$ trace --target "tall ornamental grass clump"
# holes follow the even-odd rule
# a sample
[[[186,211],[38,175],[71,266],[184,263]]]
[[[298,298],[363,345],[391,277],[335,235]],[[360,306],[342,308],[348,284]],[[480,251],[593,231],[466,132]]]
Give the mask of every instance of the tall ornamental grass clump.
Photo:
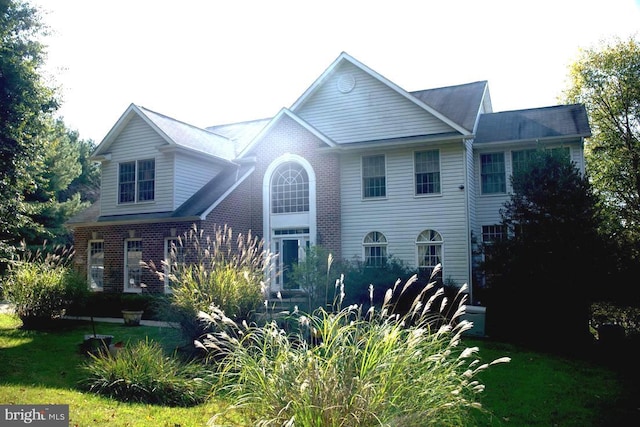
[[[23,243],[15,258],[10,261],[6,278],[3,285],[4,297],[14,305],[16,313],[22,320],[24,329],[38,329],[52,326],[52,320],[61,317],[69,306],[86,295],[88,291],[86,278],[72,269],[71,264],[73,253],[71,249],[61,247],[49,248],[45,246],[35,251],[27,250]]]
[[[82,368],[86,376],[79,384],[82,389],[125,402],[136,402],[174,406],[192,406],[205,402],[210,394],[210,385],[204,378],[203,366],[194,362],[184,363],[173,357],[165,355],[161,346],[153,341],[145,340],[122,348],[112,355],[106,350],[97,354],[90,354],[90,360],[85,363]]]
[[[182,235],[171,249],[169,264],[164,265],[160,272],[154,265],[148,265],[163,279],[168,275],[172,291],[170,298],[168,316],[179,323],[185,336],[191,341],[206,332],[204,326],[198,317],[198,313],[207,309],[212,305],[219,307],[231,318],[238,321],[247,320],[262,304],[266,287],[264,280],[271,265],[270,254],[263,249],[263,241],[249,234],[238,234],[235,238],[231,228],[225,226],[216,228],[213,236],[206,235],[194,225],[190,230]]]
[[[344,284],[338,280],[338,299],[335,313],[321,308],[309,315],[296,313],[298,330],[288,334],[274,322],[261,326],[237,325],[217,308],[202,316],[217,326],[218,332],[207,335],[198,345],[208,350],[215,361],[214,385],[217,392],[230,398],[236,408],[257,426],[387,426],[467,425],[469,421],[468,413],[473,408],[480,408],[476,395],[485,388],[473,377],[492,364],[510,361],[506,358],[497,359],[490,364],[483,364],[475,357],[478,347],[460,348],[461,335],[471,327],[470,322],[458,321],[465,308],[461,304],[451,322],[442,323],[446,302],[437,308],[431,305],[442,292],[433,292],[433,286],[426,286],[415,299],[410,312],[401,316],[393,313],[392,297],[399,287],[399,282],[385,294],[384,303],[379,311],[373,305],[366,311],[356,305],[340,308]],[[401,288],[401,294],[416,285],[414,276]],[[368,291],[373,301],[373,288]]]

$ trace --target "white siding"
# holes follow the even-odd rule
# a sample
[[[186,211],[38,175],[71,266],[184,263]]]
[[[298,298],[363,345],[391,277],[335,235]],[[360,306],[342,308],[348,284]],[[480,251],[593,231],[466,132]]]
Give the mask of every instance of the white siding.
[[[455,132],[452,128],[381,82],[348,62],[336,67],[335,72],[294,112],[328,137],[339,143],[344,143],[433,134]],[[341,77],[349,74],[355,78],[355,87],[349,93],[341,93],[338,89],[338,82]]]
[[[168,144],[139,117],[135,115],[110,147],[111,157],[110,161],[103,162],[102,167],[101,200],[101,215],[119,215],[139,213],[160,212],[173,210],[173,173],[172,156],[161,153],[157,149]],[[154,202],[118,204],[118,163],[155,158],[155,197]]]
[[[433,229],[440,233],[444,241],[443,250],[444,279],[454,279],[460,286],[468,281],[468,237],[466,221],[465,192],[458,187],[465,183],[464,174],[464,164],[465,160],[461,143],[451,144],[381,152],[386,155],[387,198],[383,200],[363,200],[361,196],[361,154],[351,153],[343,156],[341,163],[341,179],[343,256],[347,259],[356,257],[362,259],[363,253],[362,242],[365,235],[372,231],[382,232],[388,240],[388,254],[400,259],[412,267],[417,266],[417,252],[415,242],[420,232],[426,229]],[[414,196],[414,150],[435,148],[440,150],[441,195],[421,197]]]
[[[191,154],[175,153],[175,208],[177,208],[221,171],[222,168],[220,164],[213,161],[207,156],[203,156],[197,157]]]
[[[472,225],[474,233],[481,241],[481,229],[483,225],[493,225],[501,223],[500,211],[509,199],[512,192],[511,179],[512,169],[512,151],[522,150],[530,147],[516,146],[518,147],[512,147],[485,149],[477,151],[474,155],[474,177],[476,181],[474,188],[478,195],[476,205],[476,223]],[[491,153],[494,152],[505,152],[505,167],[507,178],[507,194],[496,194],[482,195],[480,186],[481,184],[480,172],[480,153]],[[562,144],[550,144],[547,148],[563,146],[569,146],[570,150],[570,157],[580,171],[584,173],[584,169],[583,150],[581,142],[576,140]]]

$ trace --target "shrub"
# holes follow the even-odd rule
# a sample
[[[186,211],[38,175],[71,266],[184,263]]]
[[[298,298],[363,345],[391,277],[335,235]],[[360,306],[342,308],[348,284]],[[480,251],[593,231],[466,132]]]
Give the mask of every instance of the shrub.
[[[165,356],[162,347],[155,342],[147,340],[124,347],[113,355],[105,351],[96,355],[90,354],[90,360],[81,368],[88,376],[79,383],[80,388],[122,401],[147,403],[174,406],[190,406],[205,402],[210,392],[209,383],[202,378],[203,370],[202,364],[184,363],[173,357]]]
[[[198,317],[198,312],[208,310],[213,304],[223,310],[230,317],[238,321],[249,319],[262,304],[266,287],[264,281],[271,263],[269,253],[263,250],[263,241],[248,235],[238,234],[234,242],[232,229],[225,226],[216,228],[213,239],[195,226],[178,239],[178,247],[172,247],[170,265],[160,271],[152,265],[148,265],[164,280],[164,271],[168,271],[172,289],[167,316],[180,324],[183,332],[190,341],[201,336],[206,331]]]
[[[344,272],[345,294],[345,304],[366,304],[369,299],[369,293],[368,288],[370,284],[376,289],[387,289],[393,287],[398,279],[404,282],[414,275],[416,271],[408,267],[400,260],[390,255],[385,266],[375,267],[367,266],[364,262],[357,260],[343,260],[337,268]],[[376,295],[374,302],[378,305],[382,305],[382,296]],[[428,283],[428,278],[422,283]]]
[[[241,328],[217,309],[204,317],[217,327],[219,332],[210,334],[197,345],[210,351],[215,360],[215,390],[232,398],[235,406],[257,425],[294,425],[308,426],[381,425],[421,426],[432,425],[461,425],[468,421],[469,409],[480,406],[475,396],[485,388],[473,377],[491,364],[481,364],[473,357],[479,348],[460,349],[459,345],[462,333],[471,327],[466,321],[438,326],[432,317],[431,298],[424,304],[419,300],[431,287],[425,287],[410,312],[403,316],[390,314],[391,289],[386,293],[382,310],[376,310],[370,297],[371,308],[364,313],[361,305],[339,309],[345,285],[341,282],[337,312],[331,313],[322,308],[309,315],[297,314],[299,329],[290,335],[281,330],[274,321],[261,327],[244,324]],[[411,280],[402,287],[401,293],[413,285]],[[507,362],[508,357],[490,363]],[[463,313],[462,305],[454,318]]]
[[[5,298],[13,304],[17,313],[23,321],[23,328],[34,329],[50,326],[51,320],[60,317],[73,302],[82,298],[88,292],[85,278],[73,270],[69,265],[69,261],[74,253],[70,250],[55,247],[52,252],[46,252],[46,247],[35,252],[25,250],[23,245],[21,255],[11,261],[7,277],[3,285]]]

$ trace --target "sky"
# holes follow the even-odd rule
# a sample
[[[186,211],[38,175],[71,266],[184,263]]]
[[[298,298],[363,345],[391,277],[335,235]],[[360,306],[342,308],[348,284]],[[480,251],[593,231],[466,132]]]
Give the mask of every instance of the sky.
[[[624,38],[640,34],[640,0],[395,0],[391,1],[329,0],[244,0],[30,0],[31,4],[41,9],[52,33],[45,39],[48,55],[45,71],[59,89],[63,104],[58,112],[69,128],[79,131],[81,138],[100,142],[131,103],[200,127],[271,117],[284,107],[290,107],[343,51],[408,91],[488,80],[494,112],[555,105],[568,83],[568,68],[582,50],[617,36]]]

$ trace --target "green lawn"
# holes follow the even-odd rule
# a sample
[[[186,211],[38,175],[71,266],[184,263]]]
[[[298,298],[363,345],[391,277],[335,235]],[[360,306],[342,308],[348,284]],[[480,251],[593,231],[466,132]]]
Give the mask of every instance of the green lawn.
[[[487,387],[480,400],[491,416],[476,414],[475,418],[481,426],[612,426],[637,425],[633,422],[625,423],[629,416],[637,417],[639,404],[632,400],[639,396],[624,388],[633,381],[621,382],[615,369],[608,369],[592,362],[565,358],[527,351],[514,346],[479,340],[469,340],[463,344],[481,347],[480,356],[486,362],[506,355],[512,358],[512,363],[494,366],[481,374],[480,379]],[[217,401],[191,408],[169,408],[160,406],[123,403],[78,391],[75,386],[81,375],[79,366],[85,358],[77,349],[84,335],[92,332],[88,322],[70,322],[63,330],[52,332],[34,332],[19,329],[20,320],[8,315],[0,315],[0,401],[4,404],[70,404],[71,426],[200,426],[224,407]],[[175,329],[150,327],[126,327],[120,324],[97,323],[97,333],[114,335],[116,341],[128,341],[149,338],[160,341],[169,352],[181,343]]]

